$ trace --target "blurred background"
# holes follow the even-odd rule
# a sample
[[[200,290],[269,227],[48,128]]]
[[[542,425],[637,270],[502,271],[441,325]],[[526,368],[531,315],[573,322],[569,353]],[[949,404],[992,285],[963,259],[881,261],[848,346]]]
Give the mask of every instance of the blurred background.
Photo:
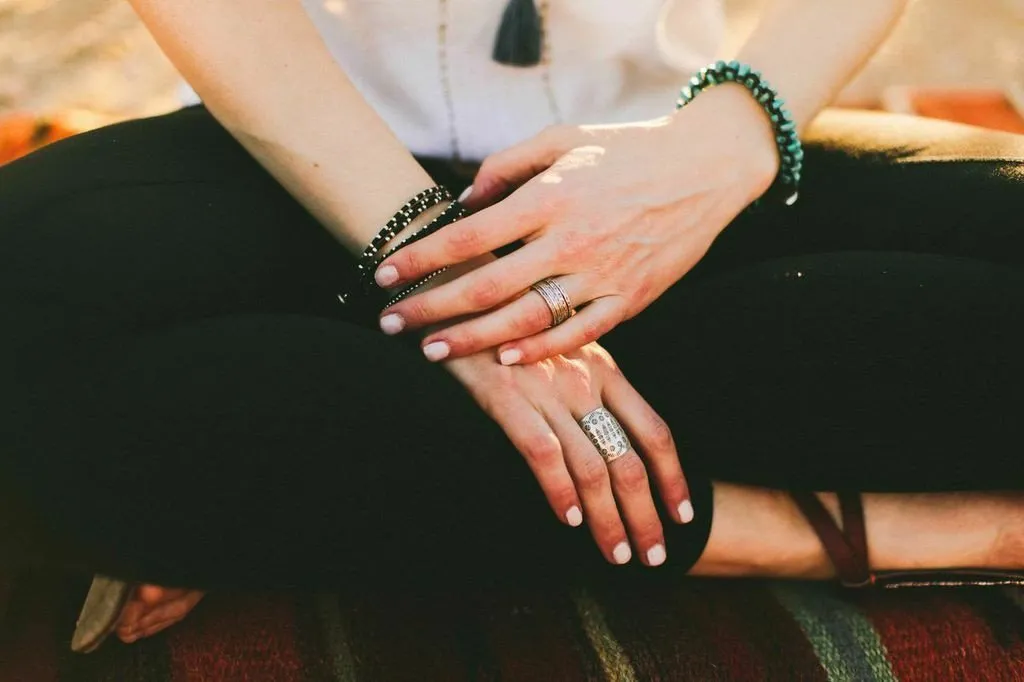
[[[0,0],[0,116],[16,111],[38,114],[74,113],[82,123],[101,122],[167,111],[177,106],[176,75],[124,0]],[[1004,89],[1024,83],[1024,0],[915,0],[895,35],[843,95],[846,103],[870,103],[879,101],[890,86],[942,86]],[[734,42],[742,39],[763,0],[728,0]]]

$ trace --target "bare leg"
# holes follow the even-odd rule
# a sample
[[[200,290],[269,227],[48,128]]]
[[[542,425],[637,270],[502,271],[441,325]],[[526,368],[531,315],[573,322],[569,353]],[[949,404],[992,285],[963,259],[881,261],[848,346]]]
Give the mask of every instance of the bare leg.
[[[863,499],[871,567],[879,569],[954,568],[1024,568],[1024,503],[1024,495],[962,492],[913,494],[867,493]],[[709,576],[753,576],[821,579],[833,577],[834,571],[815,533],[786,492],[716,482],[714,519],[707,548],[691,574]],[[834,494],[818,494],[835,519],[840,515]]]

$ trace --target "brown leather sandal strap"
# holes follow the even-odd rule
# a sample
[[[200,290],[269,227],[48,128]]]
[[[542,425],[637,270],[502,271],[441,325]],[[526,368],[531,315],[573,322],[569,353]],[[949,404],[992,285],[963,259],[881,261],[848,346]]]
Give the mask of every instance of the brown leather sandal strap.
[[[870,574],[870,565],[863,507],[861,495],[856,492],[837,492],[837,496],[840,507],[843,526],[843,532],[855,554],[862,558],[865,568]]]
[[[863,518],[859,497],[852,503],[847,495],[839,496],[844,524],[852,533],[852,537],[848,537],[836,524],[831,515],[816,496],[810,492],[790,492],[791,496],[818,536],[835,569],[837,576],[843,585],[854,587],[870,584],[873,580],[868,565]]]

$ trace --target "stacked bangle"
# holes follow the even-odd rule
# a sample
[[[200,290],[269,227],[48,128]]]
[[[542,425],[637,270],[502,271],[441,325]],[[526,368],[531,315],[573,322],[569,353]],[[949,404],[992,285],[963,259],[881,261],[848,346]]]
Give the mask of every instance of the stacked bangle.
[[[407,227],[413,220],[424,212],[442,202],[453,198],[450,192],[443,186],[434,186],[421,192],[406,202],[378,232],[360,256],[357,266],[360,279],[368,272],[373,272],[371,265],[378,252],[401,231]]]
[[[735,61],[718,61],[698,71],[681,92],[677,104],[677,109],[686,105],[702,91],[721,83],[733,82],[744,86],[764,109],[768,115],[774,130],[780,159],[780,169],[775,184],[784,190],[785,204],[790,206],[797,201],[804,153],[796,129],[796,125],[790,113],[784,106],[784,101],[773,87],[756,71],[746,64]]]
[[[369,297],[374,273],[382,262],[402,248],[422,239],[463,217],[467,211],[458,201],[453,200],[449,191],[440,185],[421,192],[404,204],[381,229],[358,258],[355,284],[349,291],[358,291]],[[443,211],[428,224],[409,235],[382,254],[382,249],[423,212],[444,201],[450,201]],[[443,268],[430,274],[404,289],[393,297],[386,307],[390,306],[407,296],[448,268]],[[347,305],[353,298],[350,293],[338,294],[339,301]]]

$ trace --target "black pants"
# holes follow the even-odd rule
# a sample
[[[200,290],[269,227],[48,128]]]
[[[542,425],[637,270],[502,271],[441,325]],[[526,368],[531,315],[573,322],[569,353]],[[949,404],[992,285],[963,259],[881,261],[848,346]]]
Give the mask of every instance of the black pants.
[[[149,580],[198,585],[332,585],[541,579],[593,571],[631,577],[650,569],[606,567],[586,531],[557,524],[518,452],[443,368],[427,363],[411,342],[391,339],[345,313],[334,298],[352,261],[347,252],[271,179],[202,108],[121,124],[61,142],[0,170],[0,294],[3,306],[0,473],[83,566]],[[666,521],[669,564],[660,574],[685,571],[701,552],[711,524],[711,479],[800,489],[929,490],[1024,488],[1024,328],[1024,144],[1019,137],[881,116],[852,116],[820,129],[808,149],[805,184],[798,205],[749,212],[730,226],[697,268],[642,314],[602,339],[632,381],[673,427],[695,497],[697,520],[685,529]],[[437,179],[453,182],[442,163],[425,162]]]

